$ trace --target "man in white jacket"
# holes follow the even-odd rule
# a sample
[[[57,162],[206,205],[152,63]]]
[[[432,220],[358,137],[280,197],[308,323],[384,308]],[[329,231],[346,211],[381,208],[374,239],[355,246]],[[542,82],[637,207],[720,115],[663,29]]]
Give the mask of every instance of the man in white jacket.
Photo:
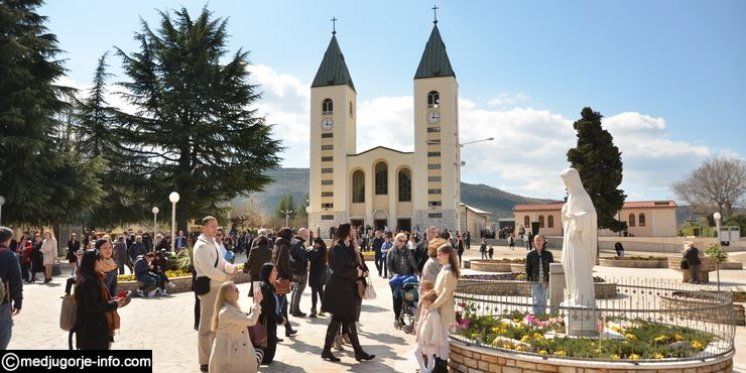
[[[200,295],[200,320],[198,330],[198,348],[200,371],[207,372],[214,336],[211,327],[211,322],[218,291],[221,285],[235,273],[235,267],[226,262],[219,252],[215,239],[218,228],[218,223],[216,217],[208,216],[202,219],[202,234],[198,237],[193,250],[193,262],[197,277],[205,276],[210,278],[210,291],[206,294]]]

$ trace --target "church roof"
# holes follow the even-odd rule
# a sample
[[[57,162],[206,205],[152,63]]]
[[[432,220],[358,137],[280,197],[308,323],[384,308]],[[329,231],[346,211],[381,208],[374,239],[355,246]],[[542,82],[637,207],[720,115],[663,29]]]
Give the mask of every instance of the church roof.
[[[341,85],[347,85],[355,91],[355,88],[353,83],[343,55],[340,48],[335,35],[333,35],[311,86],[312,88],[319,87]]]
[[[442,40],[438,29],[437,24],[435,24],[425,48],[415,75],[414,79],[419,79],[437,77],[455,76],[447,54],[445,45]]]

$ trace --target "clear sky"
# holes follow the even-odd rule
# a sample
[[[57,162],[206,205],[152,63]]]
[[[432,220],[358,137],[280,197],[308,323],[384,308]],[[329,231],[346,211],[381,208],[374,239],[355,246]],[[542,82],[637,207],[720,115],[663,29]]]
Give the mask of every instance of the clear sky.
[[[590,106],[607,117],[606,123],[624,154],[625,176],[623,187],[631,199],[673,198],[669,185],[684,176],[709,155],[725,153],[744,158],[746,147],[742,144],[746,113],[746,1],[447,1],[438,1],[438,24],[460,85],[462,142],[494,135],[497,141],[464,147],[463,181],[487,184],[529,196],[562,198],[558,173],[567,166],[565,153],[575,140],[571,125],[584,106]],[[405,150],[412,150],[412,79],[432,25],[432,1],[246,1],[214,0],[207,6],[218,17],[229,17],[230,49],[250,49],[256,82],[262,85],[265,98],[261,108],[286,143],[283,166],[308,167],[308,88],[331,36],[330,18],[336,15],[339,41],[358,92],[358,150],[383,145]],[[206,3],[202,1],[144,1],[49,0],[39,11],[49,17],[49,28],[59,39],[68,70],[68,83],[82,87],[90,82],[97,58],[115,45],[129,52],[137,47],[131,36],[139,27],[139,16],[156,28],[157,11],[183,6],[195,15]],[[109,60],[115,81],[122,79],[119,59],[113,56]]]

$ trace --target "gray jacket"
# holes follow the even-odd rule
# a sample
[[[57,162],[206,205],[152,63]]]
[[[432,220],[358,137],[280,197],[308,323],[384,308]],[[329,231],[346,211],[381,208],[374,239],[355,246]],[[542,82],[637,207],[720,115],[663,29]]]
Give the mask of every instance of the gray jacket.
[[[417,265],[412,251],[405,246],[403,248],[399,249],[394,246],[388,250],[386,258],[387,262],[386,262],[388,270],[391,275],[414,275],[417,271]]]
[[[430,257],[426,262],[423,268],[421,279],[421,281],[427,280],[430,281],[434,284],[441,269],[442,265],[438,262],[436,258]]]

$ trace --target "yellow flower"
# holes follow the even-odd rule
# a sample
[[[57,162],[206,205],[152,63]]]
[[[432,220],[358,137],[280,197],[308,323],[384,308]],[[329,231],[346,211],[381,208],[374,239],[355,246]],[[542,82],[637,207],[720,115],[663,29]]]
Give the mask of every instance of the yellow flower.
[[[548,353],[547,351],[542,349],[542,351],[541,349],[538,353],[541,355],[547,355]]]
[[[625,338],[629,340],[637,340],[637,338],[634,334],[628,333],[626,335],[625,333]]]
[[[639,360],[640,358],[640,356],[636,354],[631,354],[629,357],[630,360]]]
[[[621,358],[620,356],[616,354],[612,354],[610,357],[610,360],[620,360]]]
[[[556,350],[558,351],[554,351],[554,355],[562,357],[567,356],[566,352],[563,350]]]
[[[544,335],[540,333],[539,334],[538,332],[533,334],[533,338],[538,340],[542,340],[544,339]]]
[[[675,334],[674,337],[675,341],[683,341],[684,339],[684,337],[680,334]]]
[[[659,335],[659,336],[655,338],[655,342],[662,343],[663,343],[667,342],[670,338],[669,336],[665,335]]]
[[[529,341],[530,337],[529,335],[524,335],[521,339],[522,342],[526,342]]]
[[[526,351],[526,347],[522,345],[516,345],[515,348],[515,350],[520,352],[521,351]]]
[[[653,356],[654,359],[663,359],[665,358],[663,354],[659,353],[655,353]]]
[[[691,342],[691,347],[696,350],[700,350],[704,348],[703,344],[700,342],[695,340]]]

